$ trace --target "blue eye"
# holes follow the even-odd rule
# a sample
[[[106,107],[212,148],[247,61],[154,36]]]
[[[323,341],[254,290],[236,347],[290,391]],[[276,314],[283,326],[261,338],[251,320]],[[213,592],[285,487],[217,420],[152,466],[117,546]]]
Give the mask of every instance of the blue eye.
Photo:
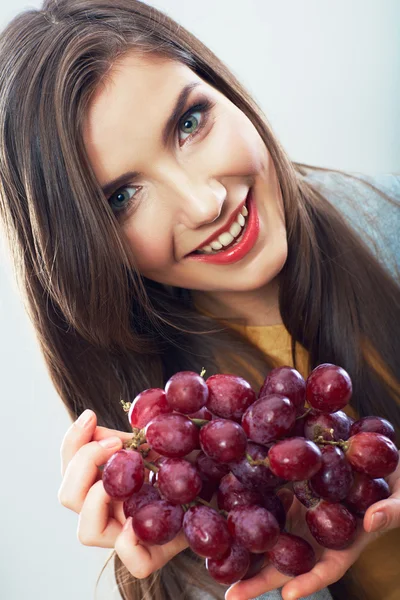
[[[211,110],[214,106],[214,103],[207,99],[204,100],[189,108],[189,109],[179,120],[177,128],[179,137],[183,142],[190,137],[193,137],[199,133],[204,127],[207,122],[208,117]],[[180,137],[180,133],[187,134],[185,137]]]
[[[119,190],[109,198],[109,202],[112,209],[116,212],[124,212],[132,202],[134,197],[134,193],[138,188],[138,186],[133,186],[131,187],[124,187]]]
[[[184,117],[180,124],[180,133],[184,129],[189,130],[183,133],[188,133],[188,137],[194,133],[200,124],[201,127],[202,117],[202,111],[196,110]],[[199,115],[198,117],[193,115]],[[187,139],[186,137],[182,139]]]

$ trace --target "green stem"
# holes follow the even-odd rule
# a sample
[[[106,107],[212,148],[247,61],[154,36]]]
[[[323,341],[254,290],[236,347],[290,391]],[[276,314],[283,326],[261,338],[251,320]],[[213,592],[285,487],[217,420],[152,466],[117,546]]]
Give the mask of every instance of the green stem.
[[[144,429],[141,430],[137,428],[133,428],[133,435],[131,439],[123,443],[123,448],[128,449],[137,450],[140,446],[146,442],[146,438],[145,436]]]
[[[330,445],[339,446],[343,449],[345,449],[347,445],[345,441],[343,440],[333,441],[325,440],[322,436],[318,436],[314,441],[315,443],[325,445]]]
[[[126,402],[122,399],[121,398],[120,403],[124,411],[124,412],[128,413],[131,406],[131,404],[130,402]]]
[[[264,466],[269,467],[269,459],[267,458],[263,459],[259,459],[255,460],[248,454],[246,454],[246,458],[250,465],[253,466],[263,465]]]
[[[143,461],[145,468],[146,468],[154,473],[157,473],[159,470],[159,468],[157,467],[152,463],[145,460]]]
[[[210,422],[209,420],[204,419],[190,418],[190,419],[197,427],[202,428],[202,427]]]
[[[302,419],[302,418],[306,417],[308,413],[313,409],[310,408],[312,407],[308,408],[307,409],[303,414],[296,417],[296,420]]]
[[[199,497],[196,497],[194,501],[192,502],[197,502],[202,504],[206,506],[215,510],[221,514],[226,517],[228,516],[228,512],[225,511],[221,509],[215,509],[210,503]]]

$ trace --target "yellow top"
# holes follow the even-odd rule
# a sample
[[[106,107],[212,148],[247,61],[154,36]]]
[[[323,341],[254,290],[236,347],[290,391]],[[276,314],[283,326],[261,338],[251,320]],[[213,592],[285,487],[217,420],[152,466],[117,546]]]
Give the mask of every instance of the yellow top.
[[[362,598],[362,600],[399,600],[400,596],[400,528],[386,533],[373,542],[369,544],[349,571],[345,579],[348,592],[343,600],[350,600],[354,598]],[[284,325],[262,326],[245,326],[223,321],[227,325],[241,332],[264,352],[275,359],[277,365],[284,365],[293,366],[291,351],[291,337]],[[296,351],[297,368],[305,379],[309,373],[308,352],[301,345],[297,343]],[[347,406],[344,410],[349,416],[358,417],[353,408]]]

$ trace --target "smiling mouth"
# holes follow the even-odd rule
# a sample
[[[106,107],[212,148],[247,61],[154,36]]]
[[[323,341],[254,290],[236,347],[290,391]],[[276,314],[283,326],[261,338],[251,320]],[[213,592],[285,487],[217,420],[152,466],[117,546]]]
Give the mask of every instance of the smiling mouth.
[[[199,248],[188,255],[188,259],[195,261],[217,265],[228,265],[242,260],[253,248],[257,241],[260,229],[260,223],[256,206],[251,189],[250,189],[244,202],[231,217],[229,230],[227,224],[225,231],[220,229],[220,234],[213,239],[212,237],[208,238],[209,245]],[[232,231],[235,236],[230,233],[231,228],[236,222],[232,220],[237,218],[237,227],[233,227]]]
[[[234,217],[229,226],[227,225],[225,230],[224,230],[213,238],[208,238],[207,243],[187,255],[187,256],[198,255],[211,255],[218,254],[221,250],[225,250],[229,249],[241,240],[246,229],[247,223],[247,219],[249,212],[246,203],[248,198],[248,194],[241,207],[238,208]]]

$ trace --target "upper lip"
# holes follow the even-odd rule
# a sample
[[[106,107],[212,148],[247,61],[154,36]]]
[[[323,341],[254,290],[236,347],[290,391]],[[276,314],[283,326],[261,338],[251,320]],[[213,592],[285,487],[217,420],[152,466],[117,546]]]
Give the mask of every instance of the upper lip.
[[[223,226],[222,226],[212,234],[198,246],[191,251],[191,253],[207,245],[214,240],[216,240],[220,234],[229,230],[231,226],[236,220],[239,213],[243,207],[248,197],[248,192],[246,197],[240,204],[232,213]]]

